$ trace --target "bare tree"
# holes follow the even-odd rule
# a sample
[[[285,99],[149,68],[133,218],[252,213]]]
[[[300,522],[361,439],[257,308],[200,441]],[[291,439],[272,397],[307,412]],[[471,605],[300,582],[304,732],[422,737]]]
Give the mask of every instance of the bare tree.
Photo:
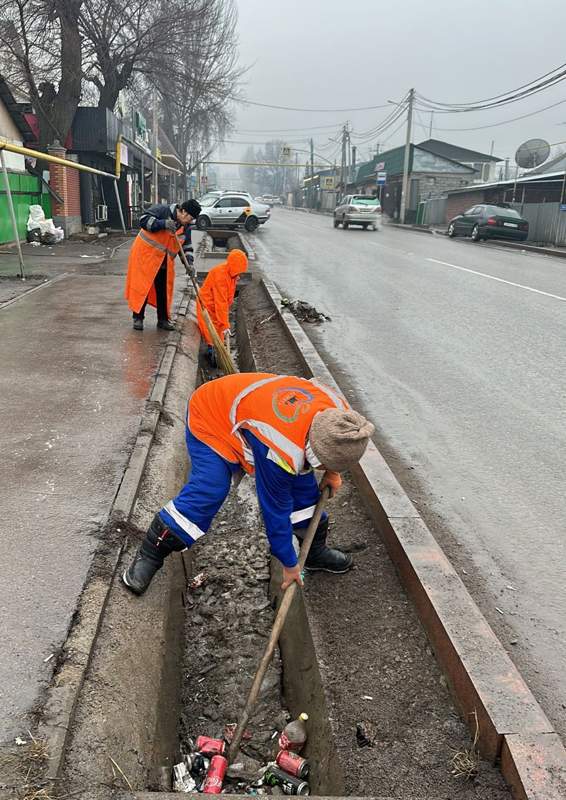
[[[136,75],[141,74],[151,77],[164,68],[175,56],[177,45],[175,10],[171,4],[154,0],[132,0],[126,4],[121,0],[83,0],[80,18],[80,29],[84,42],[84,79],[96,86],[99,94],[98,105],[113,110],[120,91],[129,86]],[[190,13],[199,0],[186,0],[184,7],[186,13]]]
[[[2,68],[8,79],[18,86],[25,86],[38,118],[40,134],[40,145],[42,149],[56,140],[64,143],[71,126],[81,96],[82,58],[81,40],[78,23],[81,0],[4,0],[0,5],[0,48],[2,52]]]
[[[222,139],[232,126],[231,102],[237,98],[239,85],[246,70],[238,64],[237,13],[233,0],[200,0],[199,12],[192,17],[183,28],[179,49],[175,59],[160,74],[157,84],[162,100],[163,119],[162,124],[165,131],[175,144],[185,164],[190,165],[189,169],[195,166],[195,154],[207,155],[216,140]]]

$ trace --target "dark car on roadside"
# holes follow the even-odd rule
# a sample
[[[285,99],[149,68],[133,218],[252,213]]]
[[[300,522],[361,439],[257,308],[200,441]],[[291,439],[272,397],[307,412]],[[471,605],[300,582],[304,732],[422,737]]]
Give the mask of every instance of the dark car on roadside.
[[[527,239],[529,230],[529,223],[514,209],[505,205],[481,204],[472,207],[464,213],[455,217],[449,222],[448,233],[449,237],[464,236],[469,236],[476,242],[486,239],[494,238],[509,239],[523,241]]]

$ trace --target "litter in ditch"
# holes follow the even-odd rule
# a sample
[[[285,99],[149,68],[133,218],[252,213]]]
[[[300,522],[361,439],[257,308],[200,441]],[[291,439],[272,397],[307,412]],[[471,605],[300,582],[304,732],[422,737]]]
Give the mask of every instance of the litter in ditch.
[[[331,317],[319,311],[305,300],[293,300],[285,297],[281,299],[281,305],[289,310],[298,320],[302,322],[319,324],[327,321],[331,321]]]
[[[307,779],[310,769],[309,761],[299,755],[306,741],[306,714],[301,714],[299,719],[289,722],[277,740],[277,754],[274,759],[264,764],[240,752],[233,763],[228,766],[228,741],[224,738],[214,738],[199,736],[194,743],[190,741],[190,751],[184,755],[183,760],[173,767],[173,790],[184,794],[198,792],[209,794],[230,793],[257,795],[287,794],[292,795],[310,795],[310,787]],[[233,733],[232,725],[228,729]]]

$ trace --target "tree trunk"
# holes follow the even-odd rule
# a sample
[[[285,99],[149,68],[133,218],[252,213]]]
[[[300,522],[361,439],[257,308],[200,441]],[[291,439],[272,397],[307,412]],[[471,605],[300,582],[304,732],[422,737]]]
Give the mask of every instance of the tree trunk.
[[[78,22],[81,0],[55,0],[55,11],[60,22],[61,38],[61,75],[58,89],[56,92],[52,84],[43,84],[40,88],[41,94],[33,99],[37,112],[40,130],[40,148],[44,150],[57,139],[63,146],[71,127],[81,95],[81,77],[82,73],[81,44]]]

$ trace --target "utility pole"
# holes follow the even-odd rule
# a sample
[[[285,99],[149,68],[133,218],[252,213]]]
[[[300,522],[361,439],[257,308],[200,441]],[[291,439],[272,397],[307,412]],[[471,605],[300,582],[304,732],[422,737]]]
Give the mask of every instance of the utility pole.
[[[357,151],[357,147],[354,145],[351,150],[352,154],[351,167],[352,172],[351,177],[351,182],[353,182],[355,178],[356,161]]]
[[[429,136],[430,140],[432,138],[433,130],[433,125],[434,113],[435,112],[431,111],[430,120],[429,132]]]
[[[156,205],[159,201],[158,182],[158,167],[157,160],[158,144],[158,121],[157,98],[157,91],[154,87],[153,94],[153,120],[152,124],[153,130],[153,153],[154,157],[153,166],[153,201]]]
[[[340,176],[341,190],[341,195],[344,196],[346,189],[346,143],[348,135],[347,125],[343,125],[342,138],[341,163],[341,172]]]
[[[415,89],[413,87],[409,93],[408,103],[407,128],[404,158],[403,176],[401,202],[400,215],[400,220],[401,224],[405,224],[406,212],[410,182],[410,177],[409,173],[411,148],[412,128],[412,123],[414,96]]]
[[[314,208],[314,145],[312,137],[310,140],[310,170],[311,174],[310,189],[310,209]]]

